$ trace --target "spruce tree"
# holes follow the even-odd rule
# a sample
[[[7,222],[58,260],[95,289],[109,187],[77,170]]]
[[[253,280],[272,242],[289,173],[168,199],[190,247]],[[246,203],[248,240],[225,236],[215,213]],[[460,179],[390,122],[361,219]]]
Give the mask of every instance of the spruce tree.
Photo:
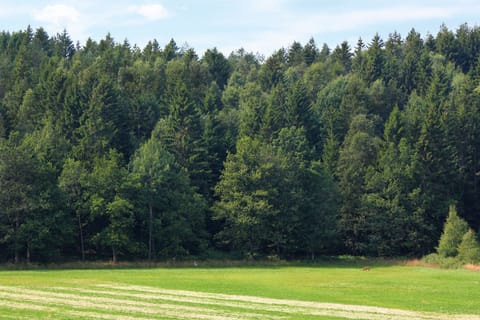
[[[440,256],[447,257],[453,257],[457,256],[458,252],[458,248],[462,241],[462,238],[468,230],[468,223],[458,216],[455,206],[451,205],[449,210],[449,214],[444,226],[444,230],[440,239],[437,251]]]
[[[472,229],[469,229],[462,238],[462,241],[458,247],[458,260],[464,263],[473,263],[475,264],[480,263],[480,244],[477,237],[475,233]]]

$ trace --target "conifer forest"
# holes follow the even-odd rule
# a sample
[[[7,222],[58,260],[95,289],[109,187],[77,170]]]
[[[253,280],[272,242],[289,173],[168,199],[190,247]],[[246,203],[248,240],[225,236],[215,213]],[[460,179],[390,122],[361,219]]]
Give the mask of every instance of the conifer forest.
[[[480,28],[464,24],[452,30],[442,25],[436,34],[421,35],[413,29],[406,36],[393,31],[387,38],[359,39],[355,45],[345,41],[332,48],[313,39],[305,43],[295,42],[266,56],[239,49],[227,55],[212,47],[200,55],[192,48],[172,41],[162,45],[154,39],[142,48],[112,38],[108,33],[102,41],[87,40],[82,46],[65,31],[51,36],[42,28],[0,33],[0,263],[49,262],[105,260],[232,259],[314,259],[323,255],[405,256],[418,257],[436,250],[451,204],[476,234],[480,231]]]

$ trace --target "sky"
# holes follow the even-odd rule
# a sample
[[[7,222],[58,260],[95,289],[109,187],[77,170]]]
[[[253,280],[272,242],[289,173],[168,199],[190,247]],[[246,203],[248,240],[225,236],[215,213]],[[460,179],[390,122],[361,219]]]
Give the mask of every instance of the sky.
[[[22,31],[29,25],[34,29],[42,27],[52,36],[66,29],[73,41],[83,44],[89,37],[99,42],[109,32],[116,42],[122,42],[126,39],[133,45],[143,48],[148,41],[156,38],[162,47],[173,38],[178,46],[192,47],[201,56],[206,49],[215,47],[226,55],[242,47],[248,52],[259,53],[266,56],[283,47],[288,48],[294,40],[304,44],[312,37],[320,48],[324,42],[331,48],[347,40],[353,48],[360,36],[368,44],[376,32],[385,40],[391,32],[398,31],[404,39],[412,28],[424,36],[428,34],[436,35],[443,22],[450,30],[456,30],[461,24],[466,23],[473,27],[480,24],[480,0],[433,1],[409,0],[398,1],[312,0],[151,0],[145,1],[107,0],[26,0],[8,1],[0,0],[0,31]]]

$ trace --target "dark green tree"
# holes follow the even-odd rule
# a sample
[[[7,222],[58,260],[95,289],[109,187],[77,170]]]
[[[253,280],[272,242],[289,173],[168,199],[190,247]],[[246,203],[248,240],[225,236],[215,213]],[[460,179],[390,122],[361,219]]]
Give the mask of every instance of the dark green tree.
[[[224,88],[227,83],[228,79],[230,75],[231,67],[229,61],[225,58],[221,52],[220,52],[215,48],[211,50],[209,48],[203,56],[202,60],[207,66],[208,71],[210,75],[220,88]]]
[[[68,60],[72,58],[76,51],[74,44],[66,30],[65,29],[61,32],[63,33],[58,33],[54,38],[54,51],[57,56],[61,58],[66,59]]]
[[[344,69],[344,74],[348,74],[351,70],[352,66],[352,62],[353,54],[351,51],[351,47],[346,40],[339,45],[335,48],[331,55],[333,60],[334,61],[340,64]]]
[[[319,51],[313,38],[310,38],[308,42],[304,47],[303,50],[304,60],[307,66],[309,66],[313,64],[318,59],[319,55]]]
[[[51,167],[31,148],[28,142],[20,141],[16,135],[12,135],[9,140],[1,143],[0,172],[0,198],[3,227],[5,231],[2,237],[2,242],[6,244],[14,264],[22,260],[28,263],[32,260],[43,261],[53,260],[60,252],[63,246],[67,244],[67,239],[71,229],[69,223],[69,219],[62,209],[61,197],[56,184],[56,177]]]
[[[341,147],[336,174],[338,178],[339,188],[341,195],[340,218],[340,229],[347,248],[354,254],[365,253],[368,234],[365,213],[361,210],[362,206],[362,197],[366,190],[367,179],[366,179],[368,172],[376,166],[380,143],[379,138],[374,135],[374,129],[372,121],[364,115],[358,115],[352,119],[349,130]]]
[[[267,59],[261,67],[258,75],[259,79],[259,83],[262,89],[269,90],[280,82],[284,80],[284,73],[286,69],[287,62],[286,53],[284,49],[280,49]]]
[[[384,45],[383,41],[377,33],[373,38],[366,52],[366,58],[365,71],[364,77],[368,83],[372,83],[376,80],[382,78],[384,69],[385,60]]]
[[[101,77],[93,88],[88,100],[88,107],[82,115],[80,119],[80,127],[78,128],[79,144],[76,148],[78,157],[82,160],[91,159],[91,155],[106,155],[112,147],[126,153],[130,149],[128,135],[128,123],[125,118],[125,109],[116,86],[111,79],[105,77]]]

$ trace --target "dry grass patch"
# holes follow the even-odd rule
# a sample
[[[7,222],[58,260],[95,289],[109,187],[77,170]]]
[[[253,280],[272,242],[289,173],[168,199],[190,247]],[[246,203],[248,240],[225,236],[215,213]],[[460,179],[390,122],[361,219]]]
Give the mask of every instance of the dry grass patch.
[[[480,266],[478,265],[471,264],[467,264],[463,267],[466,269],[471,271],[480,272]]]

